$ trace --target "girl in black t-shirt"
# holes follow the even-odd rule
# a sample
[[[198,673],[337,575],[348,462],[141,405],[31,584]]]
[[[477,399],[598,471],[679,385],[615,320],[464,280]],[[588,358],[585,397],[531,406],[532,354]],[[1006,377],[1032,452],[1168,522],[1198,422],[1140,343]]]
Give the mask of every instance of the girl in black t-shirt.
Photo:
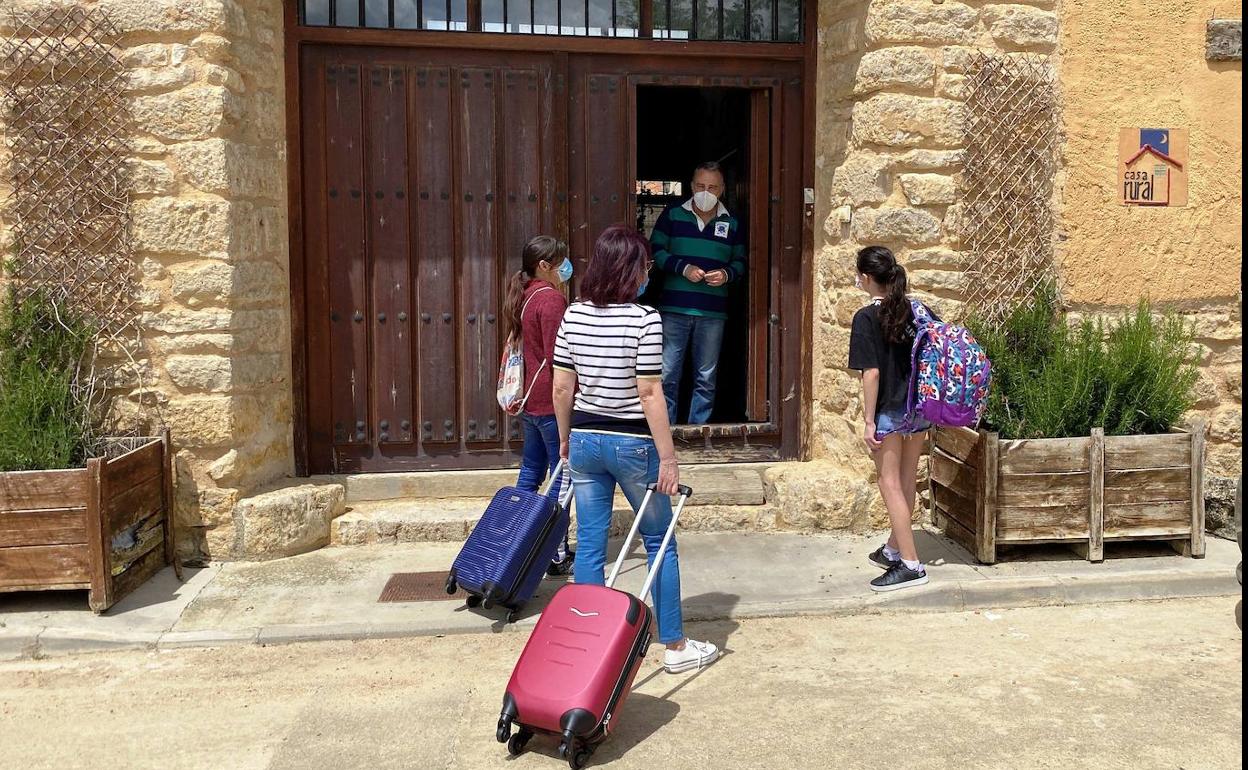
[[[848,368],[861,371],[863,388],[864,441],[876,465],[879,488],[888,511],[892,530],[887,542],[868,556],[871,561],[887,571],[870,582],[874,591],[889,591],[928,583],[928,578],[916,550],[912,527],[916,494],[918,461],[924,449],[926,432],[930,426],[916,415],[911,421],[906,421],[911,370],[911,355],[915,332],[905,271],[888,248],[873,246],[858,251],[856,286],[869,294],[872,303],[857,312],[852,323]]]

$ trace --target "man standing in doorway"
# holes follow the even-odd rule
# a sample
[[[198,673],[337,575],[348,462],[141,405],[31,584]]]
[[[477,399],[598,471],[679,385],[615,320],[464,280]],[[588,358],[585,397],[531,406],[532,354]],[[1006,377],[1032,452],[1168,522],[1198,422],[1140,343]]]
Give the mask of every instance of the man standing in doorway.
[[[664,327],[663,388],[671,423],[676,424],[682,374],[687,354],[692,356],[694,383],[688,424],[703,424],[709,421],[715,400],[717,370],[728,306],[728,284],[746,277],[746,247],[737,221],[720,201],[725,189],[724,175],[716,162],[700,164],[694,171],[691,198],[682,204],[669,207],[657,220],[651,238],[654,261],[666,274],[659,307]]]

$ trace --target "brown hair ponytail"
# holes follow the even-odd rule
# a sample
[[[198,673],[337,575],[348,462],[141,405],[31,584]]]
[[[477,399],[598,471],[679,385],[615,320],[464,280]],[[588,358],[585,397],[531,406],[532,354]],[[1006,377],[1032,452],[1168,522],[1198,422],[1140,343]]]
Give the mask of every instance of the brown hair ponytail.
[[[552,267],[558,266],[568,255],[568,247],[564,242],[549,236],[537,236],[528,242],[522,251],[522,269],[513,274],[508,281],[502,316],[508,336],[521,334],[521,315],[523,308],[525,291],[530,281],[534,279],[541,262],[545,261]]]
[[[859,251],[857,257],[857,271],[869,276],[886,291],[880,306],[880,320],[886,340],[890,343],[896,344],[904,342],[913,319],[913,314],[907,294],[908,283],[906,272],[889,249],[881,246],[870,246]]]

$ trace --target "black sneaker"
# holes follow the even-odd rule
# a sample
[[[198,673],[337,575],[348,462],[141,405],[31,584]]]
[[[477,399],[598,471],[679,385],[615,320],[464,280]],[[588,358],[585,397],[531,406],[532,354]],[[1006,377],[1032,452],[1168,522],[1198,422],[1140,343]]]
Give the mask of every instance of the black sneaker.
[[[898,562],[882,575],[870,581],[871,589],[877,592],[885,592],[928,584],[928,577],[922,567],[918,570],[909,569],[903,562]]]
[[[547,573],[548,577],[566,577],[572,575],[574,570],[574,564],[575,552],[568,551],[564,559],[558,562],[553,562],[548,566]]]
[[[870,562],[881,568],[887,570],[901,563],[900,558],[896,559],[889,559],[885,553],[885,546],[881,546],[867,556]]]

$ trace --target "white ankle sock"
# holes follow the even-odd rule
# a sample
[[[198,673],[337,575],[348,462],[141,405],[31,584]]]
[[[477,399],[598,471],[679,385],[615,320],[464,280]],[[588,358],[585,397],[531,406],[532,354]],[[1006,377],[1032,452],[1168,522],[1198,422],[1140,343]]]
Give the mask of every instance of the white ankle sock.
[[[883,547],[883,555],[888,559],[894,561],[900,559],[900,552],[886,544]]]
[[[921,560],[910,560],[902,559],[902,561],[907,568],[920,573],[924,572],[923,566]]]

